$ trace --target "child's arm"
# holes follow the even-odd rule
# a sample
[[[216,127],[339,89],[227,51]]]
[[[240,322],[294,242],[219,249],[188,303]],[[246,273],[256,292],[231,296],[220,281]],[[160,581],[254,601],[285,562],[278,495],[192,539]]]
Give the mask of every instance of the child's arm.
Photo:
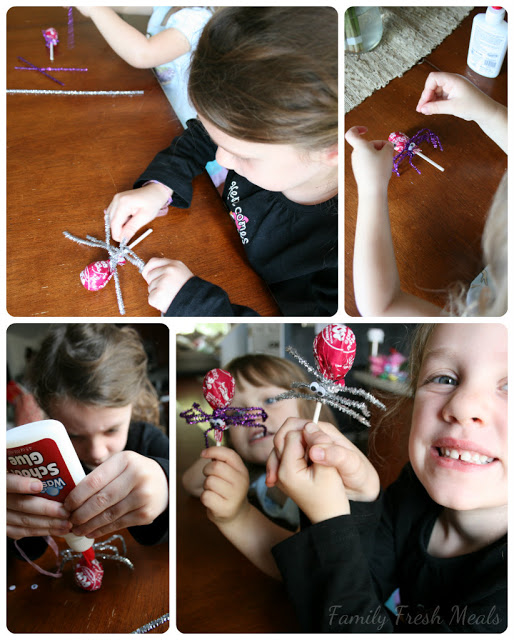
[[[208,464],[209,460],[202,457],[197,460],[186,470],[182,476],[182,482],[183,486],[187,492],[196,497],[200,497],[204,490],[203,487],[205,479],[204,468]]]
[[[426,115],[441,114],[450,114],[463,119],[475,121],[490,138],[507,153],[508,136],[507,119],[507,108],[492,99],[481,91],[467,79],[459,75],[440,72],[431,72],[427,78],[424,90],[417,105],[416,110]]]
[[[7,505],[7,536],[15,540],[27,537],[45,536],[52,535],[62,536],[70,532],[69,511],[58,502],[37,495],[43,490],[43,485],[40,480],[8,473],[6,481],[7,493],[6,501]]]
[[[356,304],[362,316],[432,316],[441,314],[441,309],[415,296],[402,291],[393,246],[388,209],[387,192],[392,170],[394,150],[392,143],[381,141],[367,141],[360,137],[367,131],[367,127],[351,127],[346,134],[346,139],[353,148],[352,159],[352,166],[358,189],[358,209],[353,258],[353,269],[354,291]]]
[[[137,68],[152,68],[171,61],[190,51],[190,42],[178,29],[169,28],[149,38],[123,20],[112,8],[103,6],[101,7],[76,7],[84,16],[90,17],[106,41],[117,54],[130,65]]]
[[[380,480],[377,472],[366,456],[332,424],[324,422],[316,424],[301,418],[289,418],[276,433],[274,439],[274,449],[268,460],[266,484],[272,488],[278,481],[278,469],[287,434],[292,431],[301,433],[310,460],[324,466],[333,467],[337,469],[345,487],[348,499],[361,502],[371,502],[377,499],[380,491]]]
[[[132,451],[125,450],[114,455],[91,472],[72,490],[65,500],[64,507],[71,512],[70,520],[74,526],[72,532],[76,534],[96,538],[123,528],[150,524],[167,509],[169,492],[167,476],[161,466],[154,460]]]
[[[209,461],[204,470],[205,477],[204,490],[200,499],[206,508],[209,519],[215,523],[226,538],[257,567],[272,577],[280,580],[280,574],[271,553],[271,547],[294,534],[275,524],[248,502],[247,497],[249,482],[248,472],[240,456],[234,450],[224,447],[212,447],[203,451],[201,455]]]
[[[142,272],[142,276],[146,281],[148,285],[148,304],[165,314],[176,296],[185,283],[193,277],[194,275],[186,265],[180,261],[164,258],[151,258],[146,264]]]

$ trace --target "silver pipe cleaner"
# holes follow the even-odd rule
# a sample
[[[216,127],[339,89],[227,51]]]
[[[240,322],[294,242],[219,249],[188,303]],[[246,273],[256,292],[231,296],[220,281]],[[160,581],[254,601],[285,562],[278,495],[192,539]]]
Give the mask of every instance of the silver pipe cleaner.
[[[312,400],[332,407],[352,417],[368,427],[372,426],[369,421],[370,413],[365,403],[349,399],[338,394],[343,393],[360,396],[366,401],[383,410],[387,409],[385,405],[371,394],[363,389],[338,385],[325,377],[318,370],[313,367],[292,347],[287,347],[286,350],[312,375],[320,382],[309,383],[293,382],[291,386],[295,389],[300,388],[309,389],[314,394],[301,393],[291,390],[280,394],[270,399],[271,402],[292,398]]]
[[[114,540],[119,540],[121,543],[123,554],[127,554],[126,545],[123,537],[119,534],[115,534],[108,539],[93,544],[92,547],[95,551],[95,557],[105,560],[113,560],[124,564],[133,570],[135,565],[124,555],[120,555],[118,548],[111,544]],[[62,558],[59,570],[60,572],[66,564],[73,559],[80,558],[82,557],[82,553],[74,551],[70,549],[65,549],[60,552]],[[106,553],[109,551],[113,553]]]
[[[7,94],[41,95],[62,95],[85,96],[123,96],[144,95],[144,90],[128,91],[88,91],[66,90],[42,90],[8,89],[6,91]]]
[[[117,271],[117,267],[121,259],[125,259],[137,267],[141,274],[145,265],[144,261],[139,258],[126,244],[127,241],[123,238],[119,246],[116,247],[110,244],[110,220],[109,215],[105,212],[105,241],[98,240],[92,236],[87,235],[85,240],[72,235],[68,232],[64,230],[63,235],[69,239],[77,243],[92,247],[99,247],[105,249],[109,255],[109,266],[112,273],[115,284],[116,293],[120,314],[125,316],[125,310]]]
[[[169,619],[169,614],[167,613],[152,621],[144,625],[131,633],[135,634],[139,634],[146,633],[151,630],[170,620]]]

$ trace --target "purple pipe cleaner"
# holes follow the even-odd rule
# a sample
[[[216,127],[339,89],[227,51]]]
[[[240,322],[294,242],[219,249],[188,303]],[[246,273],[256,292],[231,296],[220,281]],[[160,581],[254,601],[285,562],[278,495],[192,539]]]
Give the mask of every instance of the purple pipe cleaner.
[[[393,158],[393,170],[399,178],[400,176],[399,169],[399,165],[405,158],[409,157],[409,163],[415,170],[419,174],[421,174],[420,170],[412,162],[415,152],[416,147],[422,142],[430,142],[434,148],[440,147],[438,148],[443,152],[443,148],[439,138],[434,132],[427,128],[424,128],[416,133],[415,135],[410,138],[402,151]]]
[[[89,70],[86,68],[68,68],[62,67],[64,68],[48,67],[21,67],[15,66],[14,68],[15,70],[38,71],[42,72],[43,71],[48,71],[71,72],[69,71],[78,72],[86,72]]]
[[[209,429],[204,432],[206,447],[209,448],[208,433],[214,429],[215,438],[218,442],[217,434],[220,440],[225,430],[231,426],[260,427],[264,429],[264,436],[267,432],[266,426],[255,420],[262,420],[263,422],[267,419],[267,415],[263,408],[255,407],[234,407],[228,406],[221,408],[214,408],[212,414],[205,413],[198,403],[193,403],[193,407],[180,413],[180,417],[184,418],[188,424],[198,424],[203,422],[207,422],[211,425]]]
[[[46,73],[43,69],[38,67],[34,64],[32,63],[20,56],[18,56],[18,59],[23,62],[29,65],[31,69],[39,72],[56,83],[64,87],[64,83],[60,81],[52,76]]]
[[[68,29],[67,36],[67,48],[70,49],[74,48],[74,30],[73,13],[73,9],[70,5],[68,8],[68,21],[67,25]]]

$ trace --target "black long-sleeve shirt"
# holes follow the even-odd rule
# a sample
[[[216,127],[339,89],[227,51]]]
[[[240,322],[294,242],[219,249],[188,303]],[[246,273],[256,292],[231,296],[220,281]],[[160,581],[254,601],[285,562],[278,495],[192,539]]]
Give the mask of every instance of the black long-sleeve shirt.
[[[332,316],[337,310],[338,273],[337,269],[338,201],[337,196],[323,203],[314,205],[301,205],[288,200],[282,193],[267,191],[253,184],[229,169],[222,197],[235,224],[235,233],[239,233],[245,252],[252,267],[267,284],[284,316]],[[155,180],[173,189],[173,207],[189,208],[193,194],[192,181],[215,156],[217,148],[199,121],[191,119],[185,132],[174,139],[170,146],[159,153],[133,186],[139,187],[149,180]],[[166,312],[165,316],[245,316],[258,314],[247,307],[232,304],[226,292],[216,285],[194,276],[183,286]]]
[[[352,503],[352,513],[309,526],[299,533],[274,547],[273,553],[304,631],[351,633],[396,632],[425,633],[430,632],[487,633],[505,631],[507,624],[507,535],[477,551],[456,557],[444,558],[431,556],[427,550],[433,526],[443,507],[432,501],[408,464],[397,481],[374,503]],[[383,605],[395,588],[399,588],[400,604],[396,616]]]

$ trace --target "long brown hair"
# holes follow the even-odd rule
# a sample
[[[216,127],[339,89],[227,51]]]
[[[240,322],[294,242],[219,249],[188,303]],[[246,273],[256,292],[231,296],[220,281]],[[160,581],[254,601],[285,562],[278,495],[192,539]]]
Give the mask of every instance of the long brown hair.
[[[159,424],[158,396],[148,377],[147,370],[148,359],[138,333],[130,327],[119,327],[113,324],[62,324],[52,326],[44,340],[33,364],[30,377],[36,399],[44,411],[50,416],[53,401],[69,398],[82,404],[104,407],[123,407],[133,403],[132,418]]]
[[[330,7],[280,7],[225,7],[216,12],[204,28],[191,63],[189,82],[189,96],[197,112],[230,136],[252,142],[280,144],[294,144],[307,150],[325,150],[337,144],[338,116],[338,78],[337,11]]]

